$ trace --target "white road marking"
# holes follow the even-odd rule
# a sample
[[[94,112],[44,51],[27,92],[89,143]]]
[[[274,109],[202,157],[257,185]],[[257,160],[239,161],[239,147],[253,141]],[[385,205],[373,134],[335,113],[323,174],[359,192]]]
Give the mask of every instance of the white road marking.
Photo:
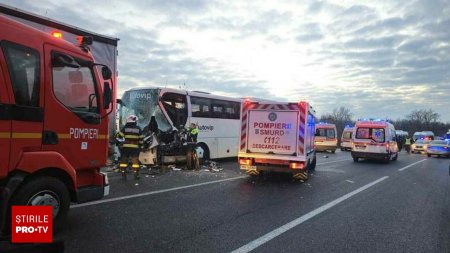
[[[316,169],[316,171],[321,172],[330,172],[341,173],[345,173],[345,172],[344,170],[336,169],[329,169],[323,168],[325,169]]]
[[[354,182],[355,181],[347,180],[346,181],[353,184]]]
[[[402,168],[398,169],[398,171],[403,171],[413,166],[426,160],[428,159],[423,159],[419,161],[418,161],[407,166]]]
[[[274,230],[239,248],[231,252],[234,253],[246,253],[251,251],[271,240],[280,235],[297,226],[319,214],[342,202],[363,191],[383,181],[390,177],[385,176],[353,191],[318,208],[290,222]]]
[[[235,177],[224,179],[212,181],[196,184],[166,189],[147,192],[131,195],[113,198],[95,201],[81,204],[72,205],[71,208],[75,208],[94,205],[122,200],[134,198],[162,193],[174,191],[191,188],[207,185],[224,182],[231,181],[244,178],[246,178],[249,176],[237,176],[239,177]]]
[[[333,163],[337,162],[348,161],[353,159],[341,159],[343,160],[339,160],[331,161],[322,163],[318,163],[315,165],[321,165]]]

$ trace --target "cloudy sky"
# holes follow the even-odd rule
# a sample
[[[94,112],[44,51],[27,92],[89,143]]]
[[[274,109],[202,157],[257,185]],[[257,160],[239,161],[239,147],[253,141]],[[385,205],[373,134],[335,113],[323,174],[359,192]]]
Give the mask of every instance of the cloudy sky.
[[[35,0],[0,0],[0,2],[95,32],[119,38],[119,92],[138,86],[150,86],[185,87],[191,90],[200,90],[234,97],[253,96],[285,101],[309,100],[320,116],[340,106],[349,107],[356,117],[387,117],[395,119],[402,117],[414,109],[433,109],[440,114],[443,121],[450,121],[450,0],[372,1],[354,1],[342,0],[318,1],[306,0],[286,1],[138,0],[116,1]]]

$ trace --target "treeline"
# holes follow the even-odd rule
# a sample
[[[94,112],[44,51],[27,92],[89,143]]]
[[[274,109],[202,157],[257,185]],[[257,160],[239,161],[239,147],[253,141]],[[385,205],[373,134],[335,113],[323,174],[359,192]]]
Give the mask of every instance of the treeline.
[[[397,130],[402,130],[408,132],[410,137],[416,132],[423,131],[433,131],[436,136],[443,136],[450,128],[450,123],[444,123],[440,121],[440,115],[431,109],[425,110],[424,108],[419,110],[414,110],[403,119],[390,120],[394,125]],[[337,136],[339,140],[346,125],[354,125],[356,119],[353,119],[353,114],[348,108],[344,107],[340,107],[334,109],[331,113],[327,113],[321,116],[319,120],[320,122],[324,122],[331,123],[335,124],[338,132]]]

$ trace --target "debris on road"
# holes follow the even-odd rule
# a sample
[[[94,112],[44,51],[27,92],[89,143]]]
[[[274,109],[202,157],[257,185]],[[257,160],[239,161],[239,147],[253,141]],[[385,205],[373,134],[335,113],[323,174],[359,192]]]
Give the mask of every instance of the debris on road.
[[[169,169],[173,171],[180,171],[183,169],[179,168],[178,168],[174,165],[169,165],[168,168]]]
[[[205,163],[206,164],[202,165],[203,171],[218,172],[222,171],[223,169],[217,162],[211,161],[205,161]]]

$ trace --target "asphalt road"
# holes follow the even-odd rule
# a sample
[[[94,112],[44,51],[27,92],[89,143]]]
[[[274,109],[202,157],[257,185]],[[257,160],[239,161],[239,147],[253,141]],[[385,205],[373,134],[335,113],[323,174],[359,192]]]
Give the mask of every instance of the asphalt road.
[[[172,171],[143,176],[137,186],[131,175],[127,181],[122,181],[118,174],[110,173],[111,195],[102,201],[79,206],[72,206],[67,226],[56,238],[64,240],[67,252],[232,252],[355,252],[450,252],[450,191],[449,158],[428,158],[423,155],[401,154],[398,161],[387,164],[369,161],[353,162],[348,151],[334,154],[319,153],[317,169],[306,183],[293,182],[289,177],[277,174],[265,176],[255,181],[240,173],[235,161],[222,161],[223,170],[215,173],[207,171]]]

